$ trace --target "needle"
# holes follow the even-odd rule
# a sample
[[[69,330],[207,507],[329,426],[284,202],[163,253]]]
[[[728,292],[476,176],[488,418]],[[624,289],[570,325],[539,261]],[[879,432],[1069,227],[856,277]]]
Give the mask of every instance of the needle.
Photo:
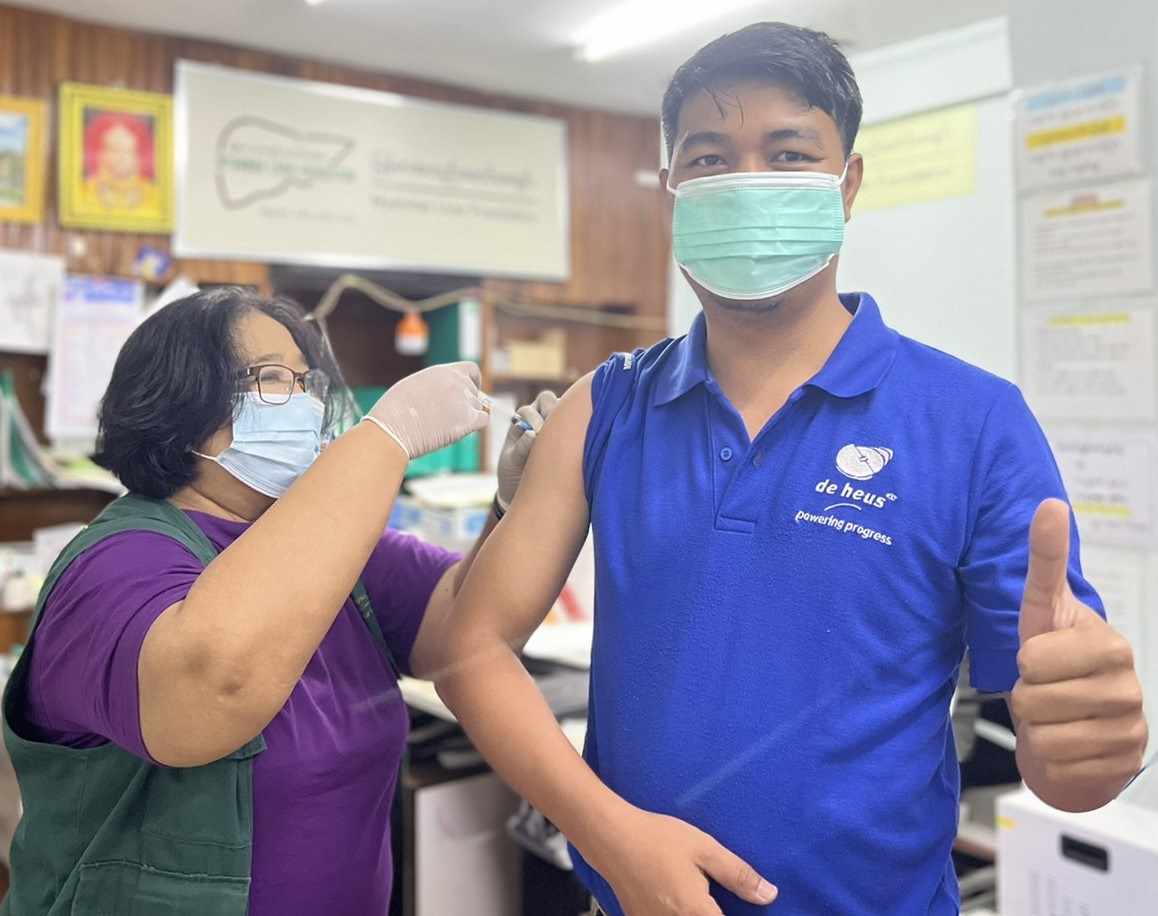
[[[514,411],[508,408],[502,403],[489,396],[485,395],[483,397],[486,408],[489,412],[493,414],[497,412],[500,416],[509,416],[512,424],[519,427],[524,432],[531,431],[533,428],[531,424],[521,417]]]

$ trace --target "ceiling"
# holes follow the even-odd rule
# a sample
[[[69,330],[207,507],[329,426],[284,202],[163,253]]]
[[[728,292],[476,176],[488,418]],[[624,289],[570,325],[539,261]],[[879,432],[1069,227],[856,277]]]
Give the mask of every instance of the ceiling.
[[[545,98],[591,108],[655,114],[667,80],[675,68],[702,44],[729,30],[760,19],[778,19],[828,31],[852,54],[1007,13],[1008,0],[968,0],[964,4],[913,0],[753,0],[711,20],[594,64],[575,59],[576,38],[591,21],[624,0],[330,0],[312,7],[303,0],[15,0],[22,5],[56,11],[69,16],[158,32],[188,35],[368,68],[407,74],[514,95]],[[692,10],[702,17],[703,0],[666,0],[662,8]]]

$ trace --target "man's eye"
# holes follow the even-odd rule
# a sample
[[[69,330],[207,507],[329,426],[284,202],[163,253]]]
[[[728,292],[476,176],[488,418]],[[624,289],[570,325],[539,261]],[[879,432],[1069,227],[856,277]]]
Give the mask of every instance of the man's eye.
[[[773,162],[788,163],[802,163],[814,161],[812,158],[801,153],[793,151],[782,151],[773,158]]]
[[[706,154],[693,160],[689,164],[690,167],[713,167],[723,165],[724,161],[721,156],[714,154]]]

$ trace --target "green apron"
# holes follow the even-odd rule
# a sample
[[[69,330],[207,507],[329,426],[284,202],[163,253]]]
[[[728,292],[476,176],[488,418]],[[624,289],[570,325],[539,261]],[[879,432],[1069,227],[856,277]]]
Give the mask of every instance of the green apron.
[[[183,512],[166,502],[130,495],[114,501],[64,549],[51,568],[40,594],[28,643],[11,676],[3,698],[3,736],[19,782],[24,809],[11,849],[12,885],[0,908],[0,916],[243,916],[247,912],[251,872],[253,759],[266,748],[261,734],[228,756],[202,767],[172,768],[149,763],[109,743],[79,750],[22,738],[28,665],[43,608],[57,580],[79,554],[106,538],[126,530],[153,531],[178,541],[207,566],[217,554],[210,540]],[[362,581],[357,582],[352,598],[372,635],[397,674]]]

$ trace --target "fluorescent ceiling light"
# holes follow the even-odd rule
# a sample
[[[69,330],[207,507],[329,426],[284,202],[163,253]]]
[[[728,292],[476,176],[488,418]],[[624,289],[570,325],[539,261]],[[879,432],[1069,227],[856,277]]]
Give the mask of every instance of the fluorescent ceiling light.
[[[627,0],[595,19],[577,35],[577,57],[588,62],[597,62],[632,48],[651,43],[717,18],[741,7],[754,5],[757,0]]]
[[[305,0],[306,3],[311,6],[316,6],[320,5],[326,1],[324,0]]]

